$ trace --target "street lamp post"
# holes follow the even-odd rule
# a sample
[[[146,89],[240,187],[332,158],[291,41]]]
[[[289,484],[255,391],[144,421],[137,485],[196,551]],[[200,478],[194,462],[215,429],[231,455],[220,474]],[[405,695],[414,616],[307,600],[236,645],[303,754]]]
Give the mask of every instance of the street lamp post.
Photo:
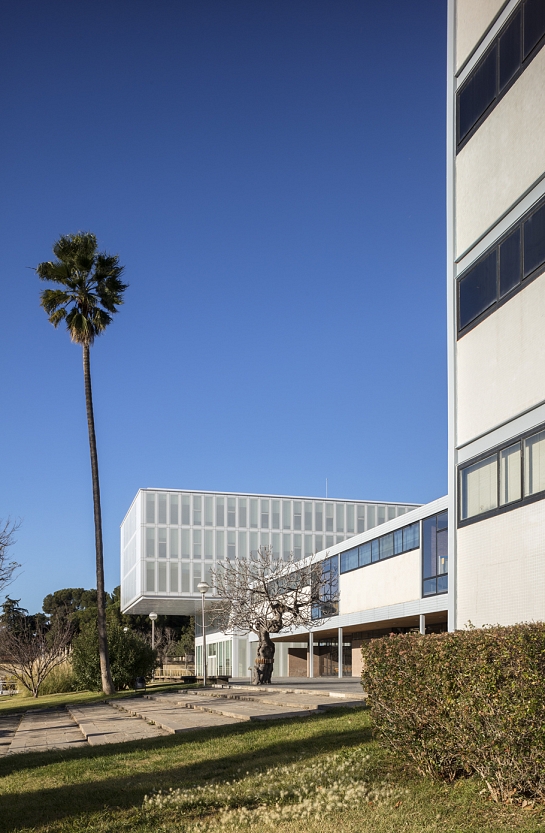
[[[152,623],[152,651],[155,647],[155,622],[158,616],[156,612],[152,612],[148,615]]]
[[[203,687],[206,687],[207,677],[207,667],[206,644],[205,610],[205,596],[210,587],[207,582],[203,581],[197,585],[197,589],[201,594],[202,625],[203,641]]]

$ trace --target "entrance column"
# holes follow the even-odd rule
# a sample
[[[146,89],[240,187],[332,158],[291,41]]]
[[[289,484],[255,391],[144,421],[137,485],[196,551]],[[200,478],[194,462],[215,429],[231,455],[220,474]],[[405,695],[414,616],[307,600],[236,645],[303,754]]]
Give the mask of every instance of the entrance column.
[[[313,632],[309,630],[308,643],[308,676],[313,679],[314,676],[314,643]]]
[[[338,677],[341,678],[343,677],[343,628],[339,626],[338,631]]]
[[[419,618],[420,634],[425,635],[426,630],[426,618],[425,614],[420,614]]]

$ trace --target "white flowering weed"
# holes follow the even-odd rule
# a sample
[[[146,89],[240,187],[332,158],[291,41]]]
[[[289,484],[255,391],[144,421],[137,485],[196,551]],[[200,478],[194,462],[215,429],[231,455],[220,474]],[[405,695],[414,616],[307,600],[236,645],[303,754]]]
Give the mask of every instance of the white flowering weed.
[[[184,830],[197,832],[220,826],[222,830],[230,830],[277,825],[280,821],[303,820],[338,813],[359,806],[363,803],[377,805],[391,802],[398,798],[401,791],[387,781],[377,783],[365,776],[365,768],[370,757],[362,747],[340,753],[324,756],[309,764],[298,762],[289,765],[270,768],[261,772],[240,774],[237,780],[214,782],[192,788],[158,791],[144,798],[144,809],[175,808],[180,812],[186,824]]]

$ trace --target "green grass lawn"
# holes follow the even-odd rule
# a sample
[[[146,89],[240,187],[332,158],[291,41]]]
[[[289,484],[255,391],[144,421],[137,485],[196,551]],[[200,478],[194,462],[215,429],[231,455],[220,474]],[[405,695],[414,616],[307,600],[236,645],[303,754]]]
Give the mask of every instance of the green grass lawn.
[[[48,753],[31,753],[0,758],[0,831],[115,833],[119,831],[185,833],[256,830],[269,830],[275,833],[475,833],[501,833],[512,830],[536,833],[545,830],[545,811],[515,807],[499,807],[480,794],[483,783],[474,778],[447,785],[412,776],[401,761],[394,761],[372,741],[367,711],[347,709],[305,719],[243,724],[119,745]]]

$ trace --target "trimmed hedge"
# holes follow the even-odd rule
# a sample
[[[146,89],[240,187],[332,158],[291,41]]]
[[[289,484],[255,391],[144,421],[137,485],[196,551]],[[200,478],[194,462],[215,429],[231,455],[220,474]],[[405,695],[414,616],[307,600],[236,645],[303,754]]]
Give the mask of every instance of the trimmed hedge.
[[[545,799],[545,622],[504,627],[493,627],[433,635],[396,635],[373,640],[362,648],[364,668],[362,682],[368,700],[377,738],[387,746],[411,760],[420,773],[449,780],[463,774],[477,773],[484,780],[494,800]]]

